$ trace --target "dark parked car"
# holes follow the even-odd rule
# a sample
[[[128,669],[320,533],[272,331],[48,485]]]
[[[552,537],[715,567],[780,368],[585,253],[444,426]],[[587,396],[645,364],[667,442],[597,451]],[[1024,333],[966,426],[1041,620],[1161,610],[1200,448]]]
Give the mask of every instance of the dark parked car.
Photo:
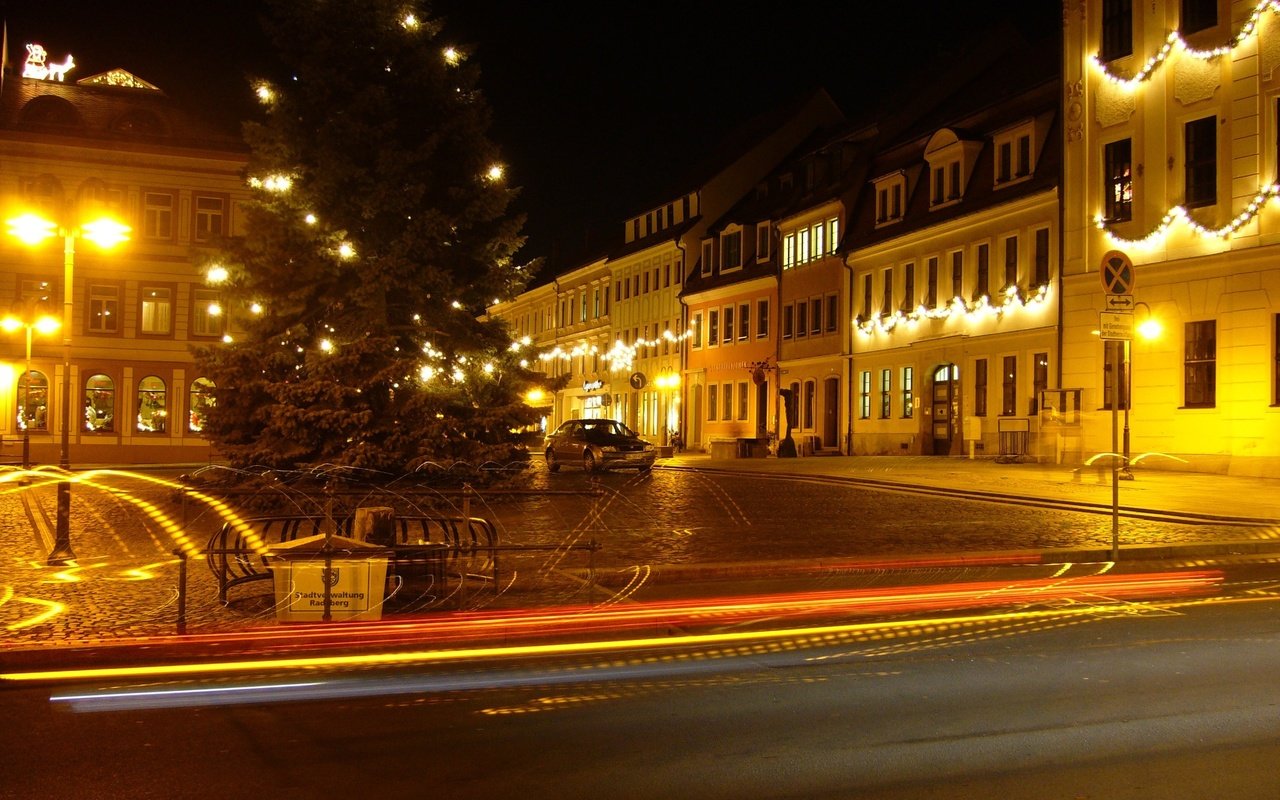
[[[565,422],[545,440],[545,454],[547,466],[552,473],[558,471],[562,464],[578,464],[588,471],[615,468],[636,468],[642,472],[650,471],[657,454],[652,444],[640,438],[636,433],[620,422],[606,419],[573,419]]]

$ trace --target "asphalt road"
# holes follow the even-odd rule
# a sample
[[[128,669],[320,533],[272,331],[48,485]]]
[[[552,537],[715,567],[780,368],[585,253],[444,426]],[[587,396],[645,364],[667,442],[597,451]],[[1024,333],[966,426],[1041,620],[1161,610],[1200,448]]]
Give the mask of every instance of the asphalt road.
[[[1266,564],[1236,569],[1220,594],[1153,601],[1057,601],[996,610],[929,614],[820,635],[790,634],[734,645],[690,644],[598,656],[505,659],[444,666],[264,672],[209,681],[115,680],[101,685],[9,686],[0,691],[0,796],[16,798],[426,797],[983,798],[1266,798],[1280,797],[1280,616],[1276,598],[1280,568]],[[105,695],[137,690],[137,684],[177,707],[92,711]],[[130,694],[128,704],[152,702]]]

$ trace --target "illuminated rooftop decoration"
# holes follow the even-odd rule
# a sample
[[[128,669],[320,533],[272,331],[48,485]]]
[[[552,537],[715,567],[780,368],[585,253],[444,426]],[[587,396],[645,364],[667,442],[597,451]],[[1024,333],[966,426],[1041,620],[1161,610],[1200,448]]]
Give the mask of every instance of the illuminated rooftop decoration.
[[[1191,47],[1182,37],[1178,31],[1171,32],[1160,49],[1148,59],[1141,69],[1133,77],[1125,78],[1116,75],[1110,71],[1097,54],[1091,56],[1090,61],[1108,81],[1124,89],[1135,90],[1138,85],[1144,82],[1177,50],[1195,58],[1207,60],[1231,53],[1237,47],[1256,32],[1262,14],[1269,10],[1280,14],[1280,0],[1261,0],[1254,8],[1249,17],[1235,36],[1227,43],[1209,50],[1201,50]]]
[[[1210,228],[1202,225],[1192,219],[1187,210],[1181,205],[1174,206],[1168,210],[1157,227],[1145,236],[1137,239],[1128,239],[1119,236],[1109,229],[1101,215],[1095,215],[1094,221],[1096,227],[1105,233],[1109,241],[1119,247],[1146,248],[1157,245],[1175,223],[1181,222],[1203,237],[1223,239],[1228,239],[1238,230],[1251,222],[1268,202],[1280,195],[1280,184],[1273,183],[1265,186],[1247,203],[1243,211],[1235,217],[1227,224],[1219,228]]]
[[[913,325],[924,319],[945,319],[953,317],[976,319],[987,317],[999,317],[1017,310],[1046,304],[1049,293],[1049,284],[1038,286],[1033,295],[1024,299],[1022,291],[1017,285],[1006,289],[999,304],[994,306],[986,294],[971,303],[956,295],[947,305],[936,308],[928,308],[922,305],[910,312],[896,311],[891,314],[877,314],[870,319],[859,318],[854,322],[862,334],[871,335],[877,332],[889,333],[901,325]]]
[[[66,73],[75,67],[73,56],[69,54],[62,63],[49,63],[47,51],[42,45],[34,43],[26,44],[27,55],[24,63],[22,77],[61,82],[65,80]]]
[[[103,73],[97,74],[77,81],[77,85],[88,86],[105,86],[115,88],[124,88],[158,92],[162,91],[158,87],[123,69],[116,68]]]

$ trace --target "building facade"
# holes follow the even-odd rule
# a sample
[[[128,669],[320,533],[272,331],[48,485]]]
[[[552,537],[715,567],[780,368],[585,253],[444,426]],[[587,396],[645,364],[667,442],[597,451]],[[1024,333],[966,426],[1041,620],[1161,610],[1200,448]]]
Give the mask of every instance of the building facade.
[[[852,453],[859,454],[1037,456],[1058,446],[1059,437],[1042,418],[1042,403],[1058,359],[1058,278],[1057,257],[1061,136],[1056,65],[1044,59],[1039,71],[1027,60],[1016,73],[999,64],[977,76],[958,104],[941,107],[896,141],[886,143],[874,158],[845,243],[852,281],[850,314],[853,321]]]
[[[225,335],[220,296],[197,268],[199,253],[219,236],[237,233],[247,151],[237,136],[225,134],[190,116],[152,84],[121,70],[85,77],[40,70],[31,57],[44,49],[30,44],[27,65],[15,64],[4,76],[0,100],[0,192],[7,220],[33,214],[49,222],[51,237],[27,247],[12,235],[0,236],[0,308],[12,311],[19,326],[40,308],[62,317],[59,333],[33,336],[28,370],[23,329],[0,337],[4,384],[0,397],[0,431],[7,443],[26,435],[33,463],[58,463],[65,407],[70,424],[67,434],[71,464],[124,464],[207,461],[211,450],[201,435],[203,409],[212,398],[210,383],[192,370],[191,346],[219,341]],[[104,214],[131,228],[128,239],[108,252],[94,248],[89,224]]]
[[[1064,15],[1065,139],[1064,288],[1062,385],[1079,391],[1083,410],[1081,453],[1112,452],[1112,407],[1122,414],[1131,433],[1130,456],[1146,465],[1248,474],[1274,474],[1280,463],[1280,210],[1275,205],[1280,136],[1280,15],[1267,3],[1191,0],[1134,3],[1127,0],[1067,2]],[[1132,322],[1154,324],[1159,334],[1110,345],[1100,339],[1102,312],[1117,301],[1132,308]],[[1102,280],[1111,263],[1132,263],[1130,286],[1105,285]]]

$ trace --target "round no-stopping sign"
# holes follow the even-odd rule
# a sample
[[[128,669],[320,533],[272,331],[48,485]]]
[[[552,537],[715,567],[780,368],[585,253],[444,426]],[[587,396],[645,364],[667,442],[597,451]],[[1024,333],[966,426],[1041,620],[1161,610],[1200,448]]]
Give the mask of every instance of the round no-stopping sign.
[[[1127,295],[1132,294],[1135,281],[1135,274],[1134,267],[1129,257],[1123,251],[1113,250],[1107,252],[1102,259],[1100,275],[1104,290],[1107,294],[1118,295]]]

